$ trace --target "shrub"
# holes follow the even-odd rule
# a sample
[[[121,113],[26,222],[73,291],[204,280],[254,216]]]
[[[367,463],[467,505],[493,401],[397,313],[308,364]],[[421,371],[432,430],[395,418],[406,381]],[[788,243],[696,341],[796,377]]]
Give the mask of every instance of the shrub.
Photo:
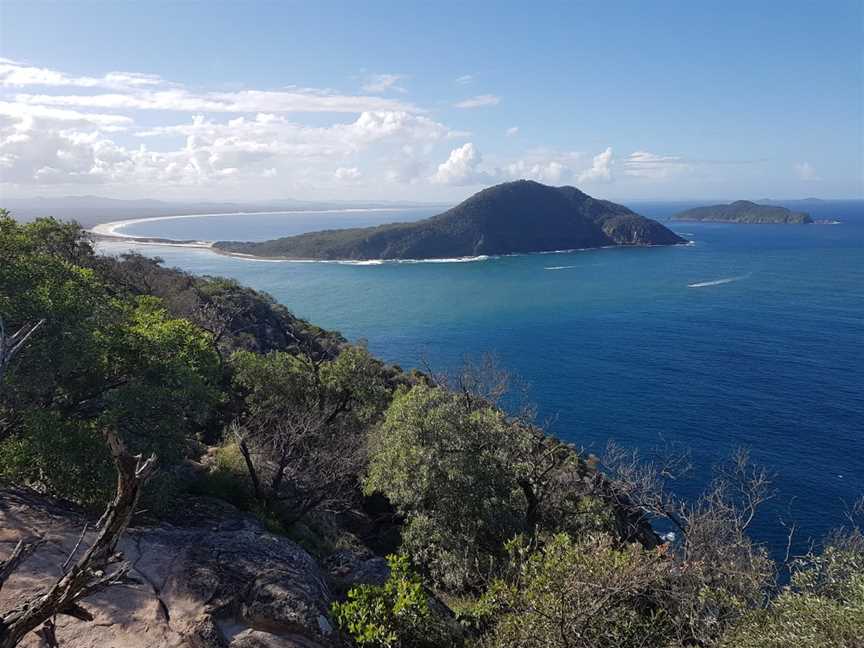
[[[669,559],[661,549],[645,550],[634,544],[617,546],[609,536],[601,535],[576,541],[565,534],[557,534],[535,551],[521,538],[509,543],[511,575],[495,581],[484,597],[482,609],[495,620],[493,630],[482,640],[482,646],[490,648],[622,648],[664,645],[672,636],[672,621],[665,609],[662,593],[669,576]]]
[[[365,493],[382,492],[406,519],[403,535],[403,549],[430,577],[435,585],[451,592],[480,589],[505,558],[504,544],[518,533],[535,534],[538,530],[579,532],[610,525],[604,504],[592,495],[593,483],[587,466],[571,448],[552,439],[521,419],[508,417],[491,400],[470,391],[457,392],[421,383],[408,390],[399,390],[386,413],[383,423],[369,434],[369,467],[364,482]]]
[[[428,596],[419,576],[411,570],[406,556],[392,555],[387,558],[391,574],[383,586],[361,585],[348,591],[346,602],[334,603],[331,609],[334,620],[342,631],[348,634],[355,644],[375,648],[434,648],[442,646],[457,646],[460,641],[437,616],[430,605]]]
[[[212,463],[204,473],[199,475],[195,481],[190,484],[189,489],[191,493],[222,499],[244,510],[248,510],[252,507],[253,501],[246,470],[241,453],[235,441],[229,440],[215,450]]]
[[[802,648],[864,647],[864,537],[857,528],[850,532],[831,538],[820,554],[810,554],[794,563],[791,583],[764,609],[752,611],[723,639],[722,648],[784,648],[791,646]]]

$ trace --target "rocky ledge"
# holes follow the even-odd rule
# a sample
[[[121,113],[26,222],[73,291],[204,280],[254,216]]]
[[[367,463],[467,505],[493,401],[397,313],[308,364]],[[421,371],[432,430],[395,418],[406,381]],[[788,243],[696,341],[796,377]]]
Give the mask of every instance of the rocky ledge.
[[[195,515],[188,526],[160,525],[128,529],[119,546],[138,585],[116,586],[83,600],[83,606],[95,617],[91,623],[64,616],[58,618],[57,638],[64,648],[169,648],[329,648],[338,644],[328,613],[332,595],[331,575],[323,571],[310,554],[289,539],[268,533],[256,519],[215,502],[213,514]],[[0,608],[7,608],[22,595],[47,586],[59,575],[62,565],[75,546],[88,519],[78,510],[24,490],[0,490],[0,556],[8,555],[19,539],[39,534],[47,541],[25,562],[0,592]],[[368,580],[378,582],[387,578],[380,565],[344,553],[324,561],[338,577],[337,588]],[[36,647],[40,640],[32,633],[22,645]],[[87,532],[80,550],[84,550],[96,533]]]

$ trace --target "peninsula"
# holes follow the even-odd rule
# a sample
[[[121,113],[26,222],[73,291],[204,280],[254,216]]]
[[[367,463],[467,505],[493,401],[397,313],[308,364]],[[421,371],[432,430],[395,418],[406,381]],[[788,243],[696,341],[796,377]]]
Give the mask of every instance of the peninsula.
[[[801,212],[795,212],[783,207],[775,205],[764,205],[744,200],[740,200],[729,204],[723,204],[693,208],[679,213],[673,216],[671,220],[680,221],[715,222],[747,224],[809,224],[814,222],[808,213]]]
[[[688,242],[656,221],[644,217],[621,205],[593,198],[571,186],[553,187],[526,180],[500,184],[480,191],[458,205],[438,215],[412,223],[396,223],[372,227],[319,231],[261,242],[218,241],[212,247],[221,252],[272,258],[329,260],[429,259],[511,254],[613,246],[638,246],[683,244]]]

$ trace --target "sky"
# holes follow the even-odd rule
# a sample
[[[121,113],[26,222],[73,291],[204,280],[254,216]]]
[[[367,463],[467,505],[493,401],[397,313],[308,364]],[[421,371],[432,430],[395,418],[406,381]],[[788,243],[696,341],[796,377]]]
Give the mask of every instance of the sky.
[[[0,0],[0,197],[83,195],[174,200],[364,199],[451,202],[496,183],[525,177],[553,185],[572,184],[592,195],[610,199],[864,198],[864,1],[656,2],[209,2],[55,2]]]

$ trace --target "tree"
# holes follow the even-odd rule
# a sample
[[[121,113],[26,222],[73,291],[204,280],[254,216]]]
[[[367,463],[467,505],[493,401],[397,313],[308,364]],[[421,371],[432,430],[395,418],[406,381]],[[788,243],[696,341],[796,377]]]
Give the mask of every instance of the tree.
[[[131,455],[115,432],[107,428],[105,438],[117,472],[116,494],[99,521],[100,532],[91,546],[73,566],[69,566],[87,531],[86,525],[78,543],[62,568],[63,574],[47,591],[34,593],[11,610],[0,612],[0,648],[15,648],[27,634],[41,626],[40,633],[46,644],[52,647],[58,646],[55,634],[55,619],[57,614],[65,614],[92,621],[92,616],[78,604],[80,600],[107,587],[126,581],[131,564],[122,561],[116,547],[134,512],[144,486],[155,470],[156,455],[144,461],[141,456]],[[8,558],[0,562],[0,590],[22,563],[44,542],[40,537],[19,541]],[[13,345],[7,343],[4,330],[0,326],[0,352],[10,348],[17,353],[36,328],[31,328],[26,336]],[[13,354],[9,353],[0,357],[0,361],[7,361]],[[4,386],[0,381],[0,393]]]
[[[208,335],[187,321],[170,317],[158,300],[150,297],[133,298],[117,285],[106,282],[87,235],[76,225],[45,219],[22,225],[0,214],[0,313],[7,328],[0,397],[0,474],[20,483],[27,483],[89,506],[102,507],[111,496],[111,458],[105,447],[102,429],[113,428],[135,452],[157,452],[166,466],[183,458],[190,439],[207,425],[212,408],[220,400],[218,362]],[[28,330],[38,325],[38,334],[28,338],[27,362],[19,362],[17,350]],[[10,336],[7,331],[25,331]]]
[[[2,384],[3,377],[6,369],[18,353],[22,350],[29,339],[46,321],[41,319],[34,323],[24,323],[19,330],[11,335],[7,335],[2,317],[0,317],[0,384]]]
[[[156,459],[155,455],[144,461],[140,455],[134,456],[129,453],[116,433],[106,429],[105,438],[117,471],[116,494],[100,519],[98,536],[81,558],[70,567],[63,565],[63,575],[45,591],[39,591],[18,602],[14,608],[0,613],[0,648],[14,648],[30,632],[42,626],[40,633],[48,646],[58,646],[54,631],[56,615],[63,614],[86,620],[94,618],[78,603],[84,598],[110,586],[127,582],[127,575],[131,567],[117,552],[117,543],[129,524],[145,484],[155,471]],[[41,542],[40,538],[19,542],[9,559],[0,563],[0,589],[24,560],[36,550]],[[80,544],[80,540],[67,562],[71,561]]]
[[[314,360],[307,356],[278,352],[262,355],[241,351],[232,355],[233,385],[244,396],[241,416],[234,426],[234,433],[244,458],[255,498],[267,509],[278,512],[284,524],[293,524],[314,509],[340,510],[352,502],[357,492],[357,477],[361,468],[365,428],[380,415],[389,394],[380,365],[363,349],[354,347],[344,350],[334,361]]]
[[[503,542],[523,528],[525,508],[515,474],[511,473],[509,457],[516,453],[512,445],[519,442],[518,436],[511,435],[506,417],[498,410],[487,405],[469,404],[459,395],[442,388],[422,384],[396,393],[381,425],[371,432],[369,444],[370,461],[364,484],[365,493],[382,492],[406,519],[403,531],[403,548],[413,561],[424,568],[436,584],[454,590],[478,586],[502,556]]]
[[[524,402],[509,373],[488,356],[479,363],[469,363],[453,378],[430,374],[413,387],[398,390],[381,425],[370,431],[369,464],[363,486],[367,493],[380,492],[391,501],[406,521],[403,533],[403,548],[417,565],[426,571],[437,586],[450,590],[480,590],[505,559],[504,544],[519,533],[531,538],[540,533],[569,532],[575,536],[592,531],[606,531],[624,539],[656,547],[657,537],[625,497],[616,497],[611,483],[571,445],[558,441],[536,424],[533,408]],[[502,406],[507,405],[513,414],[506,413]]]

